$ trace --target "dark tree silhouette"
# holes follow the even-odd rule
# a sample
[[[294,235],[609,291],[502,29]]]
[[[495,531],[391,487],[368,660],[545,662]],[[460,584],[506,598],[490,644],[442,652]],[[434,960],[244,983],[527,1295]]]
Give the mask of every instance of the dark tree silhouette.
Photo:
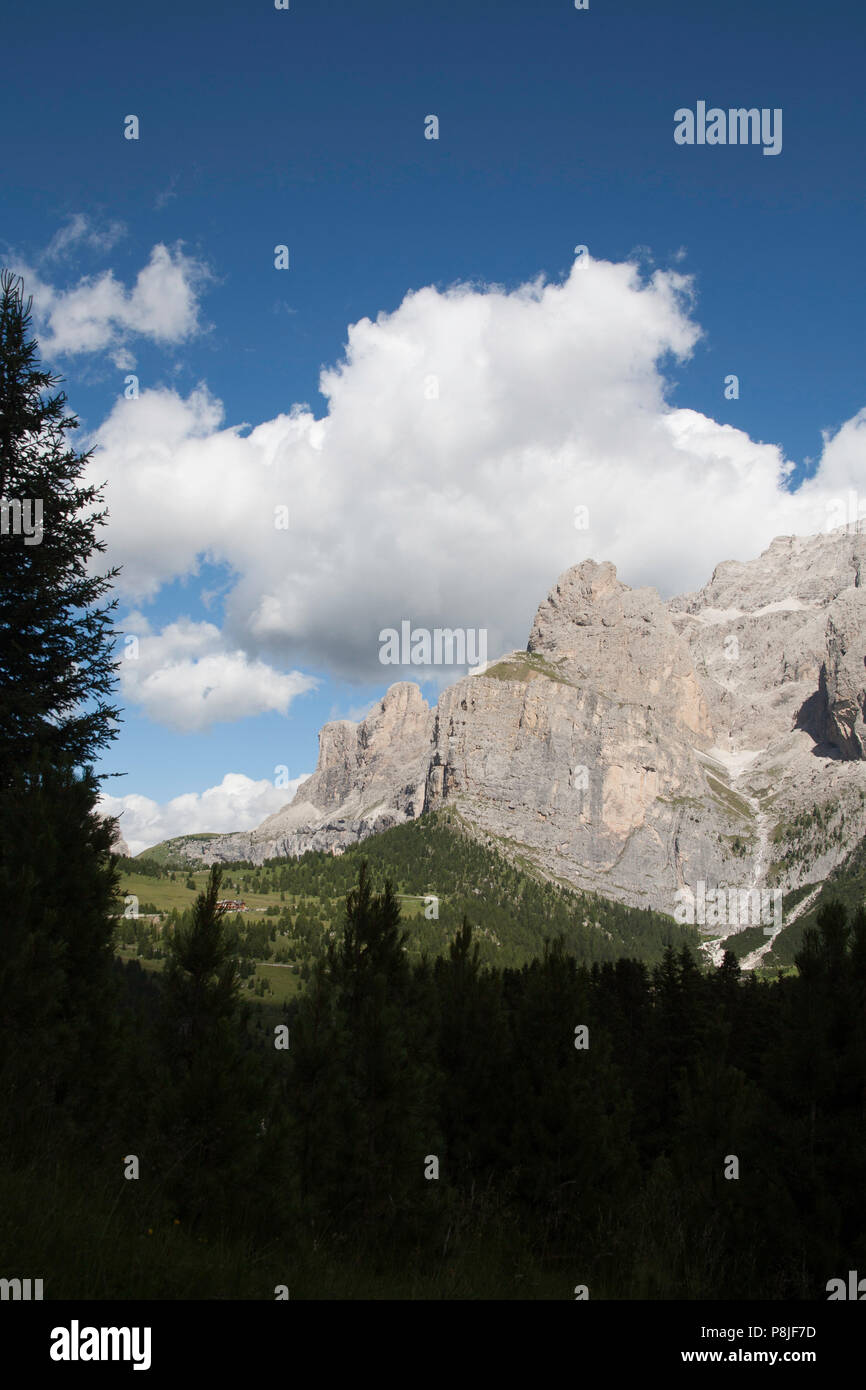
[[[116,709],[107,702],[115,681],[110,615],[117,601],[99,605],[117,571],[95,577],[88,571],[94,554],[106,548],[97,531],[105,522],[98,488],[80,482],[90,454],[78,454],[66,446],[66,436],[79,422],[66,412],[66,396],[52,391],[59,379],[41,368],[21,279],[5,270],[0,275],[0,715],[0,889],[5,919],[0,937],[0,1078],[12,1100],[6,1136],[36,1121],[50,1140],[57,1135],[55,1105],[66,1099],[66,1115],[80,1125],[98,1112],[97,1094],[108,1085],[113,1032],[112,1011],[111,915],[117,880],[108,855],[114,828],[97,817],[98,780],[91,765],[97,752],[115,736]]]

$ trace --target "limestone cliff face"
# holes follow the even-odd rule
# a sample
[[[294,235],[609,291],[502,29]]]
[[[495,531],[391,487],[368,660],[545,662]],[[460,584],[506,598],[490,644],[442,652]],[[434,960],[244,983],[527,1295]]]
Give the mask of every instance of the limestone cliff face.
[[[564,573],[537,612],[526,653],[517,652],[444,692],[437,707],[425,803],[427,810],[453,801],[478,828],[528,853],[546,872],[593,890],[603,880],[612,895],[643,904],[667,902],[671,910],[682,862],[703,863],[705,857],[681,810],[689,798],[707,794],[699,750],[713,743],[708,710],[688,651],[655,590],[632,591],[618,580],[614,566],[588,561]]]
[[[469,821],[516,852],[526,854],[550,874],[595,891],[603,882],[612,896],[643,904],[667,902],[672,911],[680,864],[688,860],[697,871],[706,859],[700,837],[691,833],[682,811],[691,794],[707,794],[703,768],[695,749],[649,710],[543,673],[533,664],[512,658],[485,674],[459,683],[440,698],[433,733],[433,753],[427,780],[426,809],[453,802]]]
[[[529,638],[528,651],[549,657],[569,680],[578,686],[598,690],[617,702],[645,706],[654,718],[669,722],[690,733],[699,745],[712,736],[708,707],[699,684],[688,647],[679,636],[658,593],[652,588],[632,590],[618,580],[614,565],[587,561],[566,572],[539,608]]]
[[[820,882],[866,832],[866,769],[863,733],[866,639],[866,591],[861,585],[866,535],[844,529],[811,537],[779,537],[757,560],[720,564],[705,589],[670,602],[671,617],[690,648],[716,731],[715,755],[723,762],[731,789],[745,800],[752,815],[742,821],[754,880],[752,886],[770,885],[788,891],[803,884]],[[820,807],[825,827],[817,835],[806,820]]]
[[[391,686],[378,706],[359,724],[340,721],[325,725],[319,734],[319,758],[316,772],[298,790],[304,804],[313,806],[323,815],[341,807],[353,796],[369,817],[378,807],[395,809],[400,806],[416,816],[421,808],[411,810],[417,786],[424,781],[423,763],[429,739],[430,709],[414,683],[403,682]],[[281,811],[264,822],[261,828],[278,826],[286,811]]]
[[[770,743],[819,691],[822,666],[832,669],[837,657],[828,651],[828,624],[835,601],[845,593],[853,600],[840,618],[843,625],[859,621],[862,646],[864,592],[859,586],[860,569],[866,554],[866,535],[847,533],[844,529],[823,536],[777,538],[758,559],[745,563],[727,562],[717,567],[708,585],[697,593],[672,600],[669,606],[674,623],[688,644],[710,706],[711,717],[720,730],[729,730],[735,747],[757,749]],[[825,716],[816,708],[804,711],[804,720]]]
[[[325,725],[319,733],[319,756],[316,772],[300,786],[292,803],[266,819],[256,830],[185,847],[187,856],[209,862],[247,858],[259,863],[270,857],[297,855],[311,849],[332,849],[354,843],[365,836],[418,816],[422,809],[430,742],[431,712],[417,685],[405,681],[391,686],[377,706],[360,724],[342,720]]]
[[[866,607],[863,590],[858,583],[838,594],[827,610],[826,635],[826,655],[821,666],[820,695],[824,702],[823,715],[823,733],[828,742],[838,748],[845,758],[866,759],[866,663],[864,657],[864,629],[866,625]]]
[[[866,831],[866,594],[860,582],[866,537],[841,531],[811,538],[779,537],[758,560],[720,564],[703,590],[665,603],[652,588],[628,589],[610,563],[583,562],[561,576],[537,611],[526,650],[511,653],[445,690],[431,711],[414,683],[395,684],[363,723],[330,723],[321,732],[317,772],[299,788],[295,800],[248,835],[227,836],[187,851],[204,858],[267,857],[342,846],[446,804],[460,811],[467,824],[550,875],[622,901],[672,912],[682,886],[791,887],[821,880]],[[801,812],[823,807],[827,829],[819,837],[809,832]]]

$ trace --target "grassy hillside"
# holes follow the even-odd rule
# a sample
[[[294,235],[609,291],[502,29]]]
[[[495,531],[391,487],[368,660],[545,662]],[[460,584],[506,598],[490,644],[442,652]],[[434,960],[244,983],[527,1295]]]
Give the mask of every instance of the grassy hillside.
[[[806,929],[815,927],[817,915],[823,905],[833,899],[842,902],[850,913],[866,901],[866,839],[862,839],[842,865],[831,873],[821,887],[817,897],[807,910],[794,922],[780,932],[766,958],[767,964],[773,967],[787,967],[793,964],[794,957],[801,947],[803,936]],[[790,895],[785,901],[786,912],[800,899],[804,896],[807,889],[799,889],[797,895]]]
[[[411,956],[441,954],[459,926],[464,912],[475,928],[483,962],[518,967],[542,952],[544,939],[562,935],[569,951],[585,962],[612,960],[625,954],[656,964],[666,943],[698,945],[700,934],[655,911],[630,908],[547,881],[526,861],[513,862],[466,832],[457,811],[446,809],[367,839],[338,856],[316,851],[295,859],[273,860],[258,868],[242,863],[225,866],[224,893],[243,897],[249,910],[244,921],[269,912],[281,914],[277,943],[293,941],[293,928],[298,917],[313,924],[320,936],[340,925],[346,893],[356,879],[360,861],[366,857],[377,880],[390,876],[402,898]],[[176,856],[184,839],[208,839],[203,835],[169,840],[133,860],[124,860],[123,891],[138,896],[141,911],[189,910],[206,880],[208,871],[183,865]],[[791,970],[806,928],[814,926],[820,906],[835,896],[851,910],[866,900],[866,839],[828,879],[807,911],[779,933],[760,973]],[[267,979],[274,999],[292,998],[300,986],[296,971],[282,970],[272,961],[257,968],[257,977]],[[724,944],[741,959],[766,941],[761,927],[734,934]],[[784,898],[784,917],[818,884],[803,886]]]
[[[815,927],[819,910],[831,900],[841,901],[850,914],[866,900],[866,839],[863,839],[841,865],[833,871],[823,884],[805,884],[785,896],[783,902],[783,922],[787,920],[797,905],[818,888],[817,895],[804,912],[788,925],[784,926],[764,958],[764,965],[758,973],[774,975],[780,969],[787,973],[794,969],[794,960],[802,945],[804,931]],[[739,958],[744,957],[765,943],[766,937],[761,927],[753,927],[731,935],[723,944]]]
[[[219,833],[206,832],[177,837],[161,842],[153,847],[140,852],[135,858],[142,860],[146,859],[164,865],[172,864],[177,865],[182,864],[182,850],[186,843],[196,841],[206,841],[219,838]]]
[[[224,866],[223,893],[243,898],[249,911],[236,921],[244,932],[253,921],[263,919],[277,928],[272,941],[274,955],[283,947],[291,964],[292,947],[303,941],[313,950],[316,938],[340,926],[346,894],[356,881],[361,860],[368,860],[375,881],[389,876],[401,898],[410,956],[438,955],[447,949],[465,914],[473,925],[482,961],[500,966],[520,966],[543,953],[544,940],[562,936],[567,950],[581,962],[593,963],[631,955],[652,964],[659,960],[666,944],[698,946],[699,933],[651,910],[630,908],[547,881],[466,834],[456,813],[446,809],[366,839],[340,856],[315,851],[296,859],[274,859],[259,867],[241,863]],[[123,860],[122,892],[137,895],[142,913],[146,905],[162,912],[188,910],[204,884],[207,871],[182,869],[156,877],[147,859]]]

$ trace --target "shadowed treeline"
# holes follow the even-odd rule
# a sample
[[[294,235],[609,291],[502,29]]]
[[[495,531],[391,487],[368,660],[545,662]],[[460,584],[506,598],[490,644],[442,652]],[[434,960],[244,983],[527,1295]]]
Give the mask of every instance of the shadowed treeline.
[[[828,1280],[864,1263],[863,1110],[866,1093],[866,914],[827,907],[798,957],[799,975],[768,983],[741,979],[733,956],[705,975],[687,950],[673,951],[653,970],[632,959],[580,967],[556,942],[520,971],[482,968],[466,923],[445,958],[409,964],[397,901],[388,884],[375,893],[365,865],[347,899],[343,931],[316,963],[304,995],[267,1027],[238,998],[237,968],[216,903],[221,873],[215,869],[187,928],[173,934],[165,976],[146,976],[136,964],[115,967],[105,981],[112,1045],[91,1075],[79,1069],[73,1090],[20,1089],[4,1148],[3,1259],[37,1266],[48,1296],[269,1297],[284,1283],[295,1297],[570,1297],[581,1283],[593,1298],[822,1298]],[[72,1210],[55,1210],[50,1234],[39,1213],[62,1197]],[[139,1159],[139,1178],[123,1177],[129,1155]]]

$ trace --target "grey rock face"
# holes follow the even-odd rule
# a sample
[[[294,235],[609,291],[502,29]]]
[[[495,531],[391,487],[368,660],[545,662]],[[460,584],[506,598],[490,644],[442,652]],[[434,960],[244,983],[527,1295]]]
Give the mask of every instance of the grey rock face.
[[[720,730],[730,731],[735,747],[756,749],[765,746],[784,730],[787,716],[794,722],[804,706],[819,690],[822,666],[827,658],[827,624],[831,606],[840,594],[856,587],[860,605],[864,596],[857,582],[866,552],[866,535],[846,533],[845,529],[815,537],[778,537],[758,559],[746,563],[727,562],[717,567],[708,585],[696,594],[673,599],[668,606],[675,625],[688,644],[710,705],[712,722]]]
[[[715,754],[726,767],[730,788],[744,798],[754,814],[742,824],[753,881],[727,880],[739,886],[780,887],[785,893],[804,884],[821,882],[866,832],[866,769],[854,706],[863,688],[863,658],[866,651],[866,593],[859,583],[866,551],[865,535],[843,529],[811,537],[779,537],[754,561],[722,563],[701,592],[672,600],[668,609],[694,657],[716,732]]]
[[[112,853],[122,856],[130,857],[130,850],[128,845],[121,833],[118,826],[112,845]]]
[[[676,631],[663,602],[653,588],[631,590],[617,579],[615,566],[587,561],[566,572],[539,608],[530,635],[527,651],[548,656],[574,684],[606,691],[615,701],[644,706],[656,716],[691,732],[698,744],[711,734],[708,706],[698,683],[689,649]]]
[[[666,902],[669,909],[684,864],[698,868],[707,858],[685,810],[690,799],[707,793],[699,751],[713,743],[708,709],[689,654],[657,593],[651,589],[632,591],[618,580],[614,566],[587,561],[563,574],[537,612],[526,653],[515,652],[443,693],[437,707],[425,805],[429,809],[455,801],[471,823],[532,859],[548,873],[591,890],[604,882],[610,895],[643,904]]]
[[[866,759],[866,663],[864,657],[864,593],[858,586],[842,591],[828,608],[826,630],[826,656],[821,668],[821,694],[826,703],[824,729],[827,740],[839,749],[846,758]]]
[[[185,853],[206,862],[248,859],[261,864],[266,858],[297,855],[311,849],[337,849],[421,814],[430,742],[431,711],[415,683],[403,682],[391,686],[381,701],[360,724],[342,720],[325,725],[319,733],[319,756],[316,772],[300,786],[293,801],[252,831],[187,846]]]
[[[721,563],[703,590],[665,603],[652,588],[632,590],[619,581],[613,564],[586,561],[563,574],[538,609],[526,650],[511,653],[445,690],[432,711],[413,683],[395,684],[364,722],[327,724],[321,731],[318,767],[290,804],[248,835],[227,836],[187,852],[205,858],[263,858],[342,846],[446,804],[458,809],[467,825],[551,876],[628,903],[674,912],[678,888],[792,888],[822,879],[866,831],[866,591],[860,584],[866,537],[842,530],[825,536],[779,538],[754,561]],[[824,827],[817,836],[808,825],[818,806]]]

